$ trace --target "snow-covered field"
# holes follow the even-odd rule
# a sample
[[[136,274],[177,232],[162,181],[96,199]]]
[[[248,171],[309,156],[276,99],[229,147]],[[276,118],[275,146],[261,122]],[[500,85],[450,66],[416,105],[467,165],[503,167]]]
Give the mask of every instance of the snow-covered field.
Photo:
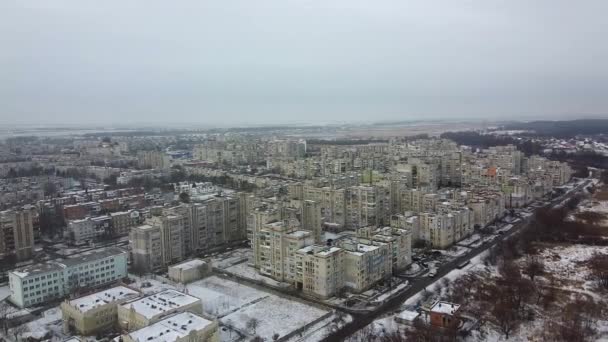
[[[567,279],[571,282],[575,282],[583,285],[589,279],[589,270],[585,262],[589,259],[596,253],[608,254],[608,246],[571,245],[567,246],[557,246],[550,248],[543,249],[540,254],[544,262],[546,271],[554,276]]]
[[[313,306],[271,295],[264,299],[251,305],[245,307],[221,319],[222,322],[227,323],[242,331],[270,340],[275,333],[283,336],[329,313],[329,311],[317,308]],[[254,330],[248,329],[247,324],[253,317],[259,320],[259,326]]]
[[[277,281],[271,278],[261,275],[256,271],[254,267],[250,266],[247,262],[244,262],[224,269],[226,273],[233,274],[245,278],[261,282],[268,285],[278,287],[288,287],[289,285]]]
[[[187,285],[187,293],[201,299],[203,303],[203,310],[212,315],[221,317],[235,310],[262,298],[268,297],[269,294],[244,285],[222,279],[215,276],[213,276]]]

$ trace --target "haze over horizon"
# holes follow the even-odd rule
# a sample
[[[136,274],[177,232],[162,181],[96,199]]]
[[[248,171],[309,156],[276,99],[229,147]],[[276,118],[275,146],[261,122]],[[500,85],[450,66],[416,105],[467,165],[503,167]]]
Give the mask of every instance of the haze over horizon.
[[[265,124],[298,122],[375,121],[419,119],[560,119],[586,117],[608,117],[608,46],[605,42],[608,2],[597,0],[574,2],[562,0],[417,1],[325,1],[283,0],[185,1],[177,3],[158,1],[58,1],[9,0],[0,4],[0,124],[71,123],[207,123],[211,125]]]

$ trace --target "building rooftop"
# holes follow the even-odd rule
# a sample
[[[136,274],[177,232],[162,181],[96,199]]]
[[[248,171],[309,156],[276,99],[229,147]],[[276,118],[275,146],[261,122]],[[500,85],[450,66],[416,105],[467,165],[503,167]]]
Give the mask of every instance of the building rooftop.
[[[70,266],[77,265],[93,261],[97,261],[105,258],[122,254],[127,254],[123,249],[116,247],[107,247],[105,248],[97,249],[74,255],[68,258],[64,259],[60,259],[54,260],[58,263],[66,266]]]
[[[131,298],[139,295],[139,292],[123,286],[119,286],[91,294],[69,301],[70,305],[76,308],[83,313],[100,306],[113,302]]]
[[[45,263],[32,265],[16,269],[10,272],[18,277],[23,278],[39,274],[43,274],[58,271],[62,271],[64,267],[60,264],[51,261]]]
[[[213,322],[202,317],[188,312],[184,312],[171,316],[151,325],[135,331],[129,334],[132,340],[143,342],[171,342],[186,336],[192,331],[198,331],[202,330],[213,323]]]
[[[452,315],[453,314],[459,309],[460,305],[443,301],[438,301],[431,307],[430,311],[432,312]]]
[[[311,233],[308,231],[298,230],[291,233],[287,234],[288,237],[298,238],[302,238],[308,236],[310,236]]]
[[[201,259],[195,259],[187,261],[181,263],[170,266],[172,268],[179,269],[183,269],[185,270],[199,267],[207,264],[207,262]]]
[[[123,307],[128,308],[132,308],[137,312],[149,319],[155,317],[168,311],[192,304],[201,300],[197,298],[174,290],[167,290],[162,292],[122,304]]]

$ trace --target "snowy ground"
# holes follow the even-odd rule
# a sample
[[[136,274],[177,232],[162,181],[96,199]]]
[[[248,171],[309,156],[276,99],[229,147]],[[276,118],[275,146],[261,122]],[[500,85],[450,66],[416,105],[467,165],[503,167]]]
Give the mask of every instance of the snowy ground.
[[[172,289],[182,290],[193,296],[201,299],[205,313],[218,317],[223,324],[234,327],[250,337],[254,335],[252,330],[247,328],[247,322],[252,318],[256,318],[261,322],[254,333],[270,341],[275,333],[283,336],[329,313],[329,311],[310,305],[280,297],[275,294],[239,283],[235,281],[213,276],[188,284],[184,289],[169,282],[165,283],[154,279],[143,279],[133,276],[138,287],[149,281],[151,286],[142,288],[148,292]],[[310,338],[301,341],[312,341],[319,340],[325,335],[314,332],[319,329],[323,329],[331,323],[332,315],[303,332],[302,336],[310,336]],[[227,328],[221,332],[222,341],[241,340],[237,333]],[[297,341],[300,336],[296,335],[292,341]],[[315,339],[317,335],[321,335],[319,339]]]
[[[212,258],[213,267],[221,269],[225,269],[237,264],[244,262],[247,263],[248,260],[252,260],[252,250],[249,248],[241,248],[219,254],[213,257]]]
[[[245,307],[221,319],[221,321],[242,331],[271,340],[273,335],[276,333],[283,336],[307,324],[312,321],[321,317],[330,312],[315,307],[298,302],[271,295],[266,298],[251,305]],[[247,323],[253,318],[259,319],[259,325],[254,331],[247,328]]]
[[[256,301],[269,296],[269,294],[244,285],[222,279],[215,276],[213,276],[187,285],[187,293],[201,299],[203,303],[203,310],[207,313],[221,317],[237,309]]]
[[[62,316],[61,309],[58,307],[47,310],[44,312],[42,317],[38,319],[31,322],[24,324],[28,328],[22,335],[22,337],[30,337],[40,339],[50,332],[54,335],[58,335],[62,336]]]
[[[276,287],[289,287],[289,284],[282,283],[277,281],[273,279],[259,274],[257,270],[246,262],[243,262],[230,267],[224,269],[225,273],[233,274],[245,278],[261,282],[268,285]]]
[[[582,288],[587,288],[590,286],[589,275],[589,270],[585,262],[592,257],[595,253],[608,254],[608,246],[571,245],[566,246],[557,246],[550,248],[543,249],[539,256],[543,258],[546,271],[550,273],[558,278],[567,279],[569,283],[578,285]]]

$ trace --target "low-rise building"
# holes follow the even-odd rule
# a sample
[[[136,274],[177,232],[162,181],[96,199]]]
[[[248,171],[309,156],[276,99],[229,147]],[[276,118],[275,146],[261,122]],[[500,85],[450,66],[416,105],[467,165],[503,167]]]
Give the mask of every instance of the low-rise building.
[[[61,306],[64,330],[65,333],[74,332],[86,336],[91,335],[111,329],[117,325],[117,305],[129,300],[131,300],[140,295],[139,292],[124,286],[118,286],[112,288],[91,294],[78,298],[64,301]]]
[[[151,325],[129,333],[122,336],[122,341],[127,342],[191,342],[195,341],[200,342],[219,342],[218,322],[215,320],[211,320],[189,312],[183,312],[168,317]]]
[[[169,276],[170,279],[176,282],[183,283],[188,283],[203,278],[212,273],[212,265],[210,260],[194,259],[170,266],[168,270]]]
[[[127,252],[117,247],[107,247],[83,253],[64,259],[59,259],[17,269],[9,272],[9,285],[11,292],[10,301],[17,306],[22,308],[43,303],[49,300],[62,298],[69,294],[74,293],[82,289],[88,289],[105,286],[127,277]]]
[[[167,315],[178,312],[184,312],[188,311],[193,313],[202,314],[202,304],[200,299],[174,290],[167,290],[162,292],[128,302],[118,306],[118,323],[121,328],[129,330],[140,329],[149,325],[157,322]]]
[[[444,328],[457,328],[460,324],[460,320],[458,317],[458,312],[460,305],[443,301],[438,301],[431,307],[429,312],[430,320],[431,325]]]

